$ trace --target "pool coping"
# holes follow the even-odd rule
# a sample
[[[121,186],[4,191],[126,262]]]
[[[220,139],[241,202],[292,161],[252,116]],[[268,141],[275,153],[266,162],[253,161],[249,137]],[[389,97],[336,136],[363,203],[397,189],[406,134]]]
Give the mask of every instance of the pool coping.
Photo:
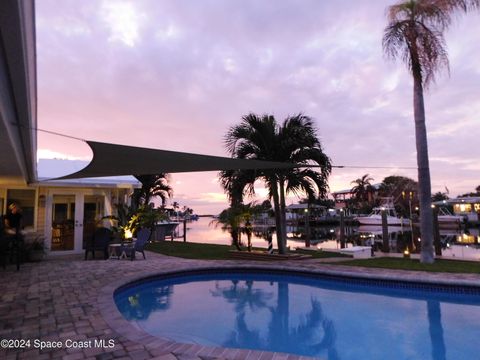
[[[217,262],[216,263],[194,264],[187,264],[167,270],[151,271],[143,271],[138,274],[117,280],[102,288],[99,293],[97,298],[100,314],[112,329],[131,341],[141,344],[150,349],[161,349],[165,354],[172,353],[178,355],[206,358],[242,359],[251,360],[278,360],[311,359],[311,357],[282,353],[254,350],[207,346],[176,342],[166,338],[158,337],[149,334],[125,319],[118,309],[114,301],[114,295],[117,290],[136,282],[144,282],[157,277],[187,275],[191,275],[197,272],[237,270],[286,272],[294,274],[325,276],[335,278],[347,278],[351,280],[383,281],[393,283],[405,283],[411,286],[415,285],[431,287],[462,288],[471,289],[475,292],[480,292],[480,280],[462,279],[442,279],[437,277],[433,278],[417,272],[402,279],[400,274],[406,276],[404,272],[368,273],[356,273],[350,269],[313,268],[308,269],[290,264],[257,263],[251,264],[236,264],[232,262],[225,263]]]

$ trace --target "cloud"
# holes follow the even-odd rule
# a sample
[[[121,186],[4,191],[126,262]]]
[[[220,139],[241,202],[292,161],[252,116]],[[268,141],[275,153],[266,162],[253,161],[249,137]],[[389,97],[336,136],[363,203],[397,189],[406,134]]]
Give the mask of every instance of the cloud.
[[[278,120],[302,111],[313,117],[326,152],[336,164],[364,166],[362,170],[335,170],[330,187],[335,190],[368,172],[377,180],[391,174],[390,170],[374,170],[368,166],[416,166],[411,79],[403,63],[386,61],[382,53],[381,40],[386,23],[385,10],[392,1],[382,0],[302,1],[301,6],[295,0],[273,1],[156,1],[152,0],[122,1],[93,0],[80,2],[72,0],[43,0],[37,2],[38,115],[40,127],[88,139],[131,145],[226,156],[223,141],[224,132],[248,112],[273,113]],[[475,45],[480,42],[480,16],[473,13],[459,17],[446,36],[450,57],[451,76],[441,76],[425,95],[429,149],[432,159],[450,157],[470,161],[470,166],[432,160],[432,183],[446,182],[453,191],[475,186],[477,177],[474,162],[480,155],[475,145],[480,109],[478,90],[480,71],[477,62],[479,51]],[[196,199],[199,193],[207,194],[222,193],[211,172],[207,177],[200,174],[182,175],[178,192]],[[67,153],[71,150],[79,157],[76,145],[62,146],[40,139],[41,149]],[[398,174],[416,177],[415,172],[398,170]]]

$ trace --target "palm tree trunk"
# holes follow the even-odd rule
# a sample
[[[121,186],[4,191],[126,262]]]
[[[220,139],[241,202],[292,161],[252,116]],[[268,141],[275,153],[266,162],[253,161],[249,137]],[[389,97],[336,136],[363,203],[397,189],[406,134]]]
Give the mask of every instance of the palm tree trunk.
[[[286,210],[285,189],[285,181],[282,176],[279,183],[280,201],[280,213],[281,217],[282,235],[282,241],[284,245],[285,250],[287,249],[286,245],[287,241],[286,237],[287,233],[286,222]]]
[[[281,212],[278,191],[278,187],[276,182],[274,178],[270,183],[272,184],[272,191],[274,207],[276,226],[276,230],[277,242],[278,250],[280,254],[285,254],[286,251],[283,240],[282,230]]]
[[[434,262],[433,233],[433,218],[431,204],[431,184],[429,166],[428,147],[423,92],[422,79],[420,71],[413,71],[414,85],[414,108],[415,130],[417,155],[418,177],[419,199],[420,211],[421,217],[420,221],[421,241],[421,262],[430,264]]]
[[[144,204],[144,206],[147,207],[150,201],[150,194],[147,190],[145,193]]]

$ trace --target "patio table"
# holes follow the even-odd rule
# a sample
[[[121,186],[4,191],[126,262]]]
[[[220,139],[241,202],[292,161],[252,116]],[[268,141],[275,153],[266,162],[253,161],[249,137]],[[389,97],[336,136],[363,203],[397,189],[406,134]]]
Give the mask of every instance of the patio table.
[[[123,259],[127,257],[124,249],[122,244],[118,243],[113,243],[115,244],[109,244],[108,247],[109,259]]]

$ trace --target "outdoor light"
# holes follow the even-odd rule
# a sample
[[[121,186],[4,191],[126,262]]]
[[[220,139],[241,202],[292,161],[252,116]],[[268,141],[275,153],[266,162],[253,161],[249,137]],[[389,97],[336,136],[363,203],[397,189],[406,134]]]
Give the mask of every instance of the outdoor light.
[[[433,203],[431,206],[432,209],[436,207],[435,206]]]
[[[124,233],[125,239],[129,239],[132,238],[133,234],[132,234],[131,230],[128,229],[124,231],[126,232]]]
[[[408,248],[404,250],[403,254],[404,258],[410,258],[410,253]]]
[[[421,238],[419,236],[418,241],[421,242]]]

